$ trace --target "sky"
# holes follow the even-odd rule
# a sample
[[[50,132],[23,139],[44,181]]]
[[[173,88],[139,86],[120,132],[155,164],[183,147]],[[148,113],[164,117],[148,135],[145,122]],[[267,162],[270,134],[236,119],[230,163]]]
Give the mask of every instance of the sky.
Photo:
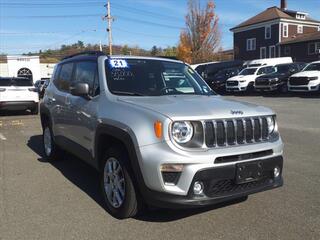
[[[17,54],[39,51],[41,49],[57,49],[63,44],[70,44],[82,40],[85,44],[96,43],[108,44],[108,39],[106,30],[107,22],[102,20],[102,16],[106,15],[105,0],[0,0],[0,53]],[[132,46],[137,46],[148,49],[155,45],[163,48],[178,44],[181,29],[185,27],[184,17],[187,13],[187,0],[111,0],[111,14],[114,18],[113,25],[113,43]],[[229,29],[269,7],[280,5],[280,0],[215,0],[216,12],[219,17],[219,26],[222,34],[221,45],[223,49],[232,49],[233,36]],[[308,12],[312,18],[320,19],[320,0],[288,0],[289,9]],[[200,0],[204,4],[207,0]]]

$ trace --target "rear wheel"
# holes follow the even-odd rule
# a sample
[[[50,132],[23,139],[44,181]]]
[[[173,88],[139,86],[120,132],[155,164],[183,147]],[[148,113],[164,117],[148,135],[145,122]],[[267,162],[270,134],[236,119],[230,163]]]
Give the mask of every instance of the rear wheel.
[[[62,151],[61,150],[56,144],[54,141],[51,127],[47,124],[43,127],[43,150],[45,158],[49,161],[53,161],[59,159],[61,156]]]
[[[119,148],[109,148],[104,156],[103,163],[100,175],[101,187],[104,201],[106,205],[107,211],[113,216],[119,219],[129,218],[135,216],[139,211],[142,202],[139,197],[134,185],[134,181],[132,177],[132,172],[129,166],[127,153]]]

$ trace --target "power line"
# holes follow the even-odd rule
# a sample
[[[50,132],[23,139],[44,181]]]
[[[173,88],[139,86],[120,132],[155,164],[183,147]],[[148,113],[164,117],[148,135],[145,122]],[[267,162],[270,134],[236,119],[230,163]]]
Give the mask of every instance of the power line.
[[[36,19],[57,18],[74,18],[91,17],[95,17],[103,15],[101,14],[78,14],[74,15],[42,15],[44,16],[36,15],[30,15],[12,16],[0,16],[0,18],[13,18],[17,19],[28,18]]]

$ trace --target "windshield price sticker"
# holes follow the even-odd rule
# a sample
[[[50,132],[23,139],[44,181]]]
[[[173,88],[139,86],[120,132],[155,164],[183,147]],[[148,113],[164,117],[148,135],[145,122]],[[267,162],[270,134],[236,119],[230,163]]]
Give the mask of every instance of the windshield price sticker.
[[[109,63],[112,68],[127,68],[129,67],[126,61],[127,60],[119,59],[111,59],[110,58]]]

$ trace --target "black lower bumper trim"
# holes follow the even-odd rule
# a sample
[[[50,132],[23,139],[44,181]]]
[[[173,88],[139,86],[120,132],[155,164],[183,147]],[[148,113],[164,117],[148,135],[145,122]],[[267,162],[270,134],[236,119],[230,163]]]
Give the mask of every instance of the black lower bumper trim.
[[[3,110],[21,110],[32,109],[37,107],[38,103],[33,101],[8,101],[6,102],[0,102],[0,109]]]
[[[268,190],[280,187],[283,185],[282,172],[283,162],[283,158],[279,156],[258,161],[263,164],[263,177],[257,181],[240,184],[235,184],[236,172],[236,164],[230,166],[218,167],[197,172],[193,180],[187,196],[181,196],[148,190],[150,191],[145,192],[144,196],[148,204],[159,207],[168,208],[191,208],[211,205],[243,197],[251,194]],[[192,187],[196,181],[202,181],[205,187],[204,196],[196,196],[193,194]],[[276,166],[281,169],[280,176],[276,178],[273,177],[273,170]]]

